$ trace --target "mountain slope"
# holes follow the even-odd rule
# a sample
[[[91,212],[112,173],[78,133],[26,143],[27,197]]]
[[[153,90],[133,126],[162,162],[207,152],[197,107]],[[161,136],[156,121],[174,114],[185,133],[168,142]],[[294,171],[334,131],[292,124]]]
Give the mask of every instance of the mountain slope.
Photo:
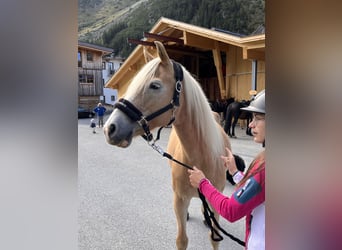
[[[111,25],[124,21],[135,9],[139,8],[140,4],[149,0],[138,0],[140,1],[132,0],[79,0],[78,5],[78,36],[80,40],[87,41],[94,40],[98,39],[106,28]]]
[[[141,39],[144,31],[149,31],[152,27],[162,16],[168,18],[203,27],[209,28],[213,27],[245,35],[249,35],[260,26],[264,26],[265,19],[264,15],[265,5],[265,0],[163,0],[142,0],[138,1],[118,0],[80,0],[79,23],[79,39],[85,41],[94,43],[108,47],[113,48],[116,54],[125,57],[133,50],[135,46],[127,43],[127,38]]]

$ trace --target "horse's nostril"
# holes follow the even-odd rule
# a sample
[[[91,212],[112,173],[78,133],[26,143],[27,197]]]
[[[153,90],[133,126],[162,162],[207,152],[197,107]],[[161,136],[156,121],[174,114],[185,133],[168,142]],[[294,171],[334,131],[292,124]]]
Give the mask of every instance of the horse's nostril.
[[[108,133],[111,134],[113,134],[115,132],[116,126],[113,124],[112,123],[109,127]]]

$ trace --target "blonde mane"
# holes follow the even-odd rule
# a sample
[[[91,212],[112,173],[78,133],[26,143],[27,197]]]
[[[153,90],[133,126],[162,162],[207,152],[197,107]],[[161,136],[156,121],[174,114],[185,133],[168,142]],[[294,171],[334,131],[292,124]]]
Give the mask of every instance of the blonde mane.
[[[183,90],[185,94],[185,100],[190,121],[194,124],[196,124],[197,131],[196,132],[198,136],[202,138],[206,142],[207,146],[211,147],[212,152],[217,156],[222,155],[222,150],[225,146],[223,137],[217,125],[218,125],[208,104],[208,101],[200,85],[199,84],[186,69],[182,66],[184,78]]]

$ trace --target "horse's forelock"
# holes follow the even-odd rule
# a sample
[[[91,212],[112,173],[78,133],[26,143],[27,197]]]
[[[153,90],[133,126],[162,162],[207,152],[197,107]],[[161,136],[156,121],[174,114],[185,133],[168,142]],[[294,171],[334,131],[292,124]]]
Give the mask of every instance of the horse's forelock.
[[[209,144],[215,154],[218,155],[222,154],[222,148],[224,148],[224,140],[222,136],[220,131],[217,126],[217,123],[213,115],[207,99],[202,89],[197,81],[193,78],[189,72],[182,67],[184,74],[184,82],[185,82],[183,87],[186,95],[185,100],[187,102],[186,106],[188,107],[187,113],[191,115],[191,123],[196,124],[198,129],[197,134],[202,137],[208,146]]]
[[[158,58],[154,58],[154,59],[145,64],[142,68],[136,75],[133,79],[129,86],[125,95],[126,97],[131,96],[135,94],[140,92],[140,90],[144,88],[144,83],[149,82],[149,80],[153,78],[156,72],[157,68],[160,63],[160,59]]]

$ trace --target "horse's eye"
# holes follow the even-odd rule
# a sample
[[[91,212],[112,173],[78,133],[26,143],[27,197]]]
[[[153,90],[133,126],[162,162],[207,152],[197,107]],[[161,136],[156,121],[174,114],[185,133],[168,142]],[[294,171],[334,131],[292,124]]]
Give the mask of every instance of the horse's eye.
[[[161,86],[161,84],[157,82],[151,82],[149,87],[152,89],[159,89]]]

